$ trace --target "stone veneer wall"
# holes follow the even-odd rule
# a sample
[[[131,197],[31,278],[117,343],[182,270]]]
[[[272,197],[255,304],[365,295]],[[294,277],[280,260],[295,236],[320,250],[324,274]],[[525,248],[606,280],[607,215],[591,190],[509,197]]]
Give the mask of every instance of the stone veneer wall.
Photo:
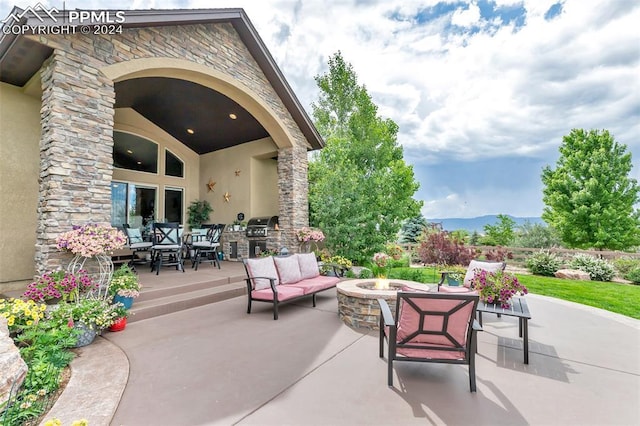
[[[280,207],[279,226],[283,231],[280,240],[281,246],[288,248],[291,253],[298,252],[300,244],[297,239],[294,232],[285,232],[289,230],[293,230],[308,226],[309,211],[308,202],[307,152],[305,147],[299,145],[294,147],[279,150],[278,167],[279,203]]]
[[[115,96],[112,82],[100,74],[98,70],[90,65],[90,61],[79,63],[80,57],[57,49],[44,65],[41,74],[43,92],[41,113],[42,135],[40,145],[40,178],[37,236],[35,260],[38,274],[53,269],[70,259],[70,255],[57,251],[55,243],[56,236],[77,224],[90,222],[110,224],[111,197],[112,155],[113,138],[112,134]]]
[[[373,330],[378,330],[380,321],[380,308],[376,299],[356,297],[341,293],[337,294],[339,308],[339,318],[347,325],[356,328],[361,328]],[[384,299],[386,299],[392,313],[395,314],[396,304],[396,300],[392,296]]]
[[[99,70],[104,66],[134,59],[163,57],[183,59],[210,67],[232,77],[255,93],[268,105],[285,125],[293,139],[291,148],[282,148],[279,153],[278,167],[280,191],[280,220],[283,243],[295,248],[294,229],[308,224],[306,139],[230,23],[125,29],[120,35],[40,35],[31,37],[56,49],[42,70],[43,104],[41,114],[42,124],[40,194],[36,260],[38,273],[60,265],[64,258],[55,250],[55,237],[75,225],[90,222],[110,223],[110,186],[112,174],[112,150],[113,108],[115,101],[113,85]]]

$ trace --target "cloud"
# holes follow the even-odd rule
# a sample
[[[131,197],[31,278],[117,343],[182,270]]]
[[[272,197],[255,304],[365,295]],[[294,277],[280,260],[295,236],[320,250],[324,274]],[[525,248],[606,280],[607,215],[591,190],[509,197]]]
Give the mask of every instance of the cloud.
[[[319,93],[313,77],[326,71],[329,56],[340,50],[346,60],[352,64],[361,84],[365,84],[382,115],[392,119],[400,126],[398,138],[423,185],[419,193],[429,210],[442,215],[457,201],[467,205],[467,215],[522,211],[532,216],[541,213],[540,164],[554,164],[562,138],[574,128],[608,129],[618,141],[627,145],[634,157],[633,177],[640,179],[640,39],[637,28],[640,20],[640,3],[623,0],[480,0],[476,1],[400,0],[198,0],[152,1],[134,0],[133,7],[181,8],[243,7],[308,113]],[[480,166],[498,167],[518,159],[531,166],[512,170],[500,179],[487,179]],[[131,8],[131,2],[93,0],[85,3],[66,1],[67,8]],[[475,187],[466,186],[442,168],[452,162],[467,165],[456,174],[475,173],[466,177]],[[0,0],[0,9],[7,15],[11,4]],[[495,211],[482,197],[494,196]],[[449,186],[449,191],[434,190]]]

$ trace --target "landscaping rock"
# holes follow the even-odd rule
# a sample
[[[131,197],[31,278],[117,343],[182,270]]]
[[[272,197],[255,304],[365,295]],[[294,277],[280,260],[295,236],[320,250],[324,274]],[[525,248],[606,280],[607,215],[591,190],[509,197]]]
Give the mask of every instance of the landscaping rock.
[[[555,272],[555,277],[560,278],[567,279],[578,280],[591,281],[589,273],[583,271],[570,269],[562,269]]]
[[[9,334],[6,317],[0,316],[0,407],[8,400],[13,387],[14,394],[21,385],[26,376],[28,368]]]

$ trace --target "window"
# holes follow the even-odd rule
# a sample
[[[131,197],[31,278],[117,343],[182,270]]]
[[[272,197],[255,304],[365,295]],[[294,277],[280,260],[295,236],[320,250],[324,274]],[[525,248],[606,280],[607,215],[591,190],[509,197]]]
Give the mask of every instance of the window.
[[[165,150],[165,173],[167,176],[184,177],[184,163],[176,156],[168,150]]]
[[[134,228],[148,228],[153,221],[156,215],[155,207],[156,203],[156,188],[124,182],[112,182],[111,186],[112,198],[111,224],[118,227],[127,224]]]
[[[113,161],[115,167],[123,169],[152,173],[158,173],[158,148],[157,144],[149,140],[132,134],[116,131],[114,131]]]
[[[164,217],[167,222],[173,222],[182,223],[183,213],[183,190],[179,188],[165,188],[165,213]]]

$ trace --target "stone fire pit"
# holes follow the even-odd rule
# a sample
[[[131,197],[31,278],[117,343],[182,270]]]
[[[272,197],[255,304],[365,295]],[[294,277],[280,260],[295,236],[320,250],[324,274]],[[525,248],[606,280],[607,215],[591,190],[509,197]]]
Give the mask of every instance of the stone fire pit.
[[[385,299],[389,305],[393,313],[395,313],[396,298],[396,294],[404,285],[423,290],[430,290],[430,287],[424,284],[411,281],[394,279],[388,280],[390,289],[375,289],[376,279],[372,278],[370,279],[362,279],[346,280],[337,284],[338,309],[341,320],[346,324],[352,327],[370,329],[379,329],[379,320],[380,310],[376,299]]]

